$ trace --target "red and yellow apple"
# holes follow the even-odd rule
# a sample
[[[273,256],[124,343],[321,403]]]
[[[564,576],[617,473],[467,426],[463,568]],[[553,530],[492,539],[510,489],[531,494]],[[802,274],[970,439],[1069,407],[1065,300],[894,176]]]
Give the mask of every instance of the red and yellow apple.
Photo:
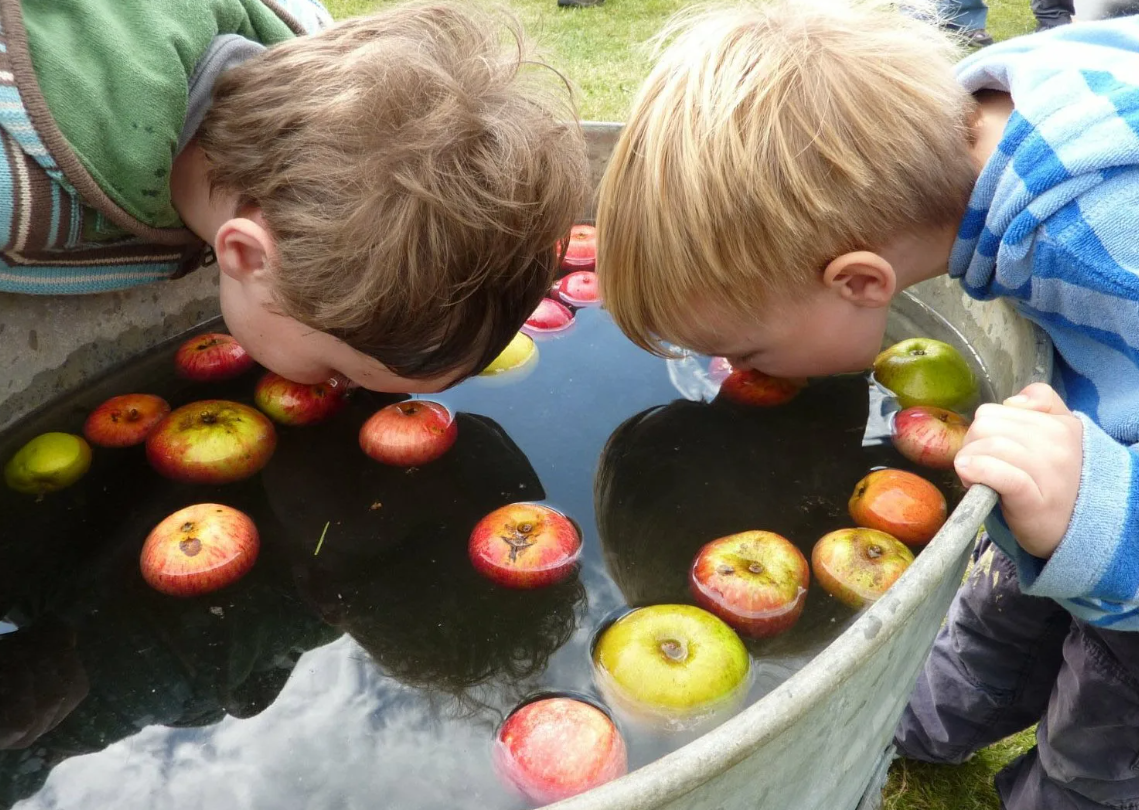
[[[537,334],[543,334],[563,331],[574,323],[574,314],[562,304],[550,298],[543,298],[536,309],[526,321],[523,329],[527,332]]]
[[[915,406],[901,411],[894,416],[892,434],[893,444],[901,455],[914,463],[934,469],[952,469],[955,458],[963,444],[971,422],[963,416],[945,409],[925,406]]]
[[[92,458],[91,448],[81,436],[59,432],[49,432],[35,437],[25,444],[9,459],[4,468],[5,483],[16,492],[40,496],[63,489],[77,482],[89,469]]]
[[[597,275],[593,270],[580,270],[567,275],[558,282],[557,287],[558,295],[567,303],[577,306],[585,306],[600,303],[600,293]]]
[[[271,422],[256,409],[242,404],[223,400],[205,400],[188,404],[172,411],[151,431],[146,440],[146,453],[151,466],[161,474],[174,480],[188,483],[223,484],[245,479],[259,472],[268,462],[276,446],[276,434]]]
[[[569,236],[564,245],[565,253],[561,263],[562,269],[567,271],[594,270],[596,265],[596,230],[594,226],[587,224],[577,224],[571,230]]]
[[[544,805],[579,794],[627,773],[627,755],[625,743],[617,727],[605,712],[586,702],[566,697],[552,697],[528,703],[512,713],[499,730],[494,750],[495,767],[501,779],[516,788],[530,801]]]
[[[370,458],[384,464],[409,467],[424,465],[439,458],[449,450],[457,439],[458,426],[449,410],[441,404],[427,400],[406,400],[381,408],[363,424],[359,433],[359,446]]]
[[[201,595],[228,586],[242,577],[253,567],[259,552],[259,534],[252,520],[241,511],[221,504],[203,503],[186,507],[166,517],[148,535],[140,556],[141,572],[146,582],[156,590],[169,595],[185,597]]]
[[[884,469],[871,472],[857,484],[848,503],[849,513],[857,525],[885,532],[909,545],[922,545],[929,542],[945,522],[947,515],[947,503],[940,490],[930,482],[912,473],[894,469]]]
[[[720,385],[720,393],[724,398],[741,405],[769,407],[784,404],[794,398],[805,385],[804,381],[772,377],[754,369],[733,369]]]
[[[852,608],[859,609],[874,602],[883,595],[913,562],[913,554],[905,544],[885,532],[864,528],[838,530],[824,535],[816,544],[812,552],[811,562],[814,575],[821,587],[837,599]]]
[[[274,421],[284,425],[299,426],[315,424],[324,421],[340,411],[345,403],[346,385],[334,387],[327,383],[311,385],[296,383],[272,372],[267,372],[259,381],[253,394],[256,406]]]
[[[468,550],[472,564],[484,576],[505,587],[524,589],[543,587],[565,580],[575,570],[582,546],[582,538],[575,524],[563,514],[549,507],[531,503],[514,503],[495,509],[477,523],[470,536]]]
[[[179,347],[174,358],[175,368],[179,375],[187,379],[202,382],[212,382],[228,380],[241,375],[253,367],[256,362],[231,335],[219,333],[206,333],[187,340]]]
[[[699,605],[722,619],[742,634],[758,638],[774,636],[792,627],[798,619],[806,603],[810,575],[808,562],[800,550],[784,537],[771,532],[747,531],[710,541],[698,553],[690,573],[690,585],[694,598]]]
[[[85,421],[83,432],[88,441],[94,445],[111,448],[127,447],[143,443],[150,432],[171,410],[170,405],[160,397],[148,394],[127,394],[110,398],[94,409]]]

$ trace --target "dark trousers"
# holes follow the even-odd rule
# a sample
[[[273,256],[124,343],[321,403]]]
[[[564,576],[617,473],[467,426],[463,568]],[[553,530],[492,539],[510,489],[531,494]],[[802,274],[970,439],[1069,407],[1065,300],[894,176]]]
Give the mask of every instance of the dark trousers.
[[[1072,17],[1075,12],[1074,5],[1074,0],[1031,0],[1031,6],[1032,12],[1037,22],[1037,31],[1070,23]]]
[[[954,600],[897,730],[895,742],[903,756],[930,762],[961,763],[977,750],[1037,723],[1036,747],[1001,770],[994,782],[1006,810],[1090,810],[1104,808],[1139,810],[1139,632],[1102,631],[1076,619],[1052,600],[1021,594],[1013,562],[984,537],[974,552],[975,567]]]

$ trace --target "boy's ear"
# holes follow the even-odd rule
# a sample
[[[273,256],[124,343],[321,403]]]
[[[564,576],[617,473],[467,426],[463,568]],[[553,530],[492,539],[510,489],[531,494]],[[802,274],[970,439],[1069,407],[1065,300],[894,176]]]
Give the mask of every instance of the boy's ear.
[[[880,255],[867,251],[854,251],[840,256],[829,263],[823,271],[823,284],[855,305],[869,307],[880,307],[889,305],[897,289],[897,277],[891,264]]]
[[[251,218],[240,217],[229,219],[220,226],[215,237],[214,250],[221,271],[239,281],[249,278],[256,272],[267,269],[273,246],[273,241],[267,229],[258,216]]]

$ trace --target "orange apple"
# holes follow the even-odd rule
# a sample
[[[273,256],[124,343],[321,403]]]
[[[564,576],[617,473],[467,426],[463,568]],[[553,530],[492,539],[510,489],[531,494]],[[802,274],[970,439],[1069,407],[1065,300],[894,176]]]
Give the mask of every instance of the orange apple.
[[[858,609],[878,600],[913,562],[913,554],[907,546],[888,534],[871,528],[840,529],[824,535],[816,544],[812,552],[811,564],[816,580],[827,592],[848,606]]]
[[[174,361],[176,370],[181,377],[201,382],[212,382],[228,380],[239,376],[253,367],[255,361],[231,335],[220,333],[205,333],[190,339],[182,344],[175,354]]]
[[[160,592],[174,596],[195,596],[218,590],[240,579],[254,566],[259,550],[259,536],[253,521],[241,511],[221,504],[203,503],[186,507],[168,516],[151,531],[144,544],[140,558],[141,571],[147,583]]]
[[[513,588],[536,588],[554,584],[568,578],[576,568],[582,545],[580,532],[571,520],[560,512],[542,505],[530,503],[514,503],[496,509],[477,523],[469,539],[469,556],[476,570],[498,584]]]
[[[848,503],[850,516],[859,526],[883,531],[910,545],[923,545],[931,540],[947,519],[947,504],[943,495],[932,483],[912,473],[894,469],[883,469],[871,472],[857,484]]]
[[[445,406],[429,400],[406,400],[383,407],[363,424],[359,432],[359,446],[369,457],[383,464],[411,467],[423,465],[439,458],[451,448],[457,439],[458,428],[453,416]]]
[[[150,432],[171,410],[170,406],[163,398],[148,394],[127,394],[110,398],[94,409],[85,421],[83,431],[88,441],[97,446],[118,448],[131,446],[143,443]]]
[[[794,398],[804,386],[804,381],[779,378],[775,378],[753,369],[733,369],[721,383],[720,394],[725,398],[740,405],[759,406],[774,406],[784,404]]]

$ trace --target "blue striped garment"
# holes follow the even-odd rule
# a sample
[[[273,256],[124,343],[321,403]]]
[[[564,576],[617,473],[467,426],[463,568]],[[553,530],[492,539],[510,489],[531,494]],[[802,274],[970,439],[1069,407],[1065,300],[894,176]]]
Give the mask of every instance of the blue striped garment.
[[[958,79],[967,90],[998,89],[1011,93],[1015,110],[999,145],[979,177],[950,259],[950,273],[976,299],[1005,298],[1050,335],[1056,347],[1053,385],[1084,425],[1084,458],[1079,496],[1069,528],[1053,556],[1047,562],[1021,551],[997,509],[986,525],[995,542],[1016,561],[1024,593],[1054,598],[1072,614],[1096,626],[1139,631],[1139,285],[1139,17],[1073,25],[983,49],[959,64]]]

